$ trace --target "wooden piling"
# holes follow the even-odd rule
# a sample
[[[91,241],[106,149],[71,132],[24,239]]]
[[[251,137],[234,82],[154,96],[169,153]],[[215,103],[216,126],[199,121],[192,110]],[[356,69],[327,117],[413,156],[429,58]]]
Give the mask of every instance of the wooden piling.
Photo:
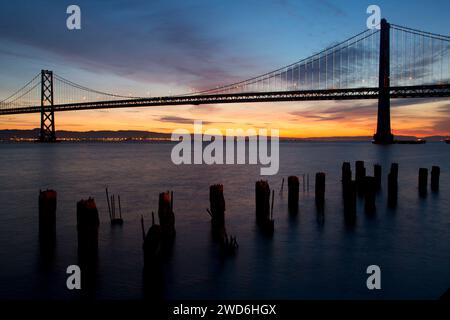
[[[269,235],[273,235],[274,231],[273,209],[274,207],[274,190],[272,190],[272,195],[271,204],[270,215],[269,219],[264,222],[262,226],[265,233]]]
[[[348,222],[354,222],[356,219],[357,205],[356,207],[357,201],[356,182],[353,180],[349,181],[346,186],[346,190],[344,194],[344,212],[345,220]]]
[[[159,194],[159,198],[158,215],[162,231],[163,237],[167,239],[175,237],[175,216],[173,210],[173,192],[166,191]]]
[[[361,188],[363,186],[364,182],[364,178],[366,175],[366,170],[364,166],[364,161],[360,161],[360,160],[355,162],[355,180],[357,187],[357,188]]]
[[[270,219],[270,188],[268,182],[264,180],[260,180],[255,183],[255,191],[256,213],[256,219],[258,223],[266,221]]]
[[[89,197],[87,200],[81,200],[77,202],[77,222],[78,244],[79,251],[82,253],[93,254],[97,252],[98,244],[98,236],[99,220],[99,216],[95,201],[94,199]]]
[[[421,168],[419,169],[418,184],[419,192],[421,195],[425,195],[427,192],[428,174],[428,169],[426,168]]]
[[[375,200],[376,198],[376,182],[375,178],[370,176],[366,176],[364,179],[364,199],[365,203],[364,204],[366,213],[371,213],[375,212],[376,208]]]
[[[108,191],[108,188],[107,187],[105,188],[107,201],[108,207],[108,211],[110,219],[110,220],[114,219],[112,217],[111,205],[110,204],[110,199]]]
[[[152,212],[152,225],[147,232],[145,232],[144,219],[141,215],[141,225],[143,237],[143,258],[144,256],[143,273],[144,297],[153,301],[162,301],[164,288],[164,272],[162,254],[164,249],[162,231],[160,225],[155,224],[154,212]]]
[[[209,212],[211,216],[211,222],[213,227],[219,227],[225,225],[225,218],[224,216],[226,208],[225,207],[225,201],[223,193],[223,185],[221,184],[210,185],[210,191],[209,195],[210,207]]]
[[[391,169],[390,171],[393,176],[393,179],[394,177],[396,184],[398,180],[398,167],[399,169],[398,163],[392,163],[391,165]]]
[[[119,212],[119,219],[122,220],[122,213],[121,206],[120,195],[118,195]]]
[[[388,175],[388,206],[392,208],[393,208],[397,205],[398,183],[398,164],[396,163],[392,163],[391,166],[390,171]]]
[[[342,166],[342,176],[341,181],[344,186],[349,183],[352,179],[352,177],[351,164],[348,162],[344,162]]]
[[[288,179],[288,207],[289,213],[290,213],[294,214],[298,212],[299,192],[299,180],[297,176],[289,176]]]
[[[274,221],[273,220],[273,215],[274,199],[274,190],[272,190],[272,194],[271,207],[270,216],[270,220]]]
[[[344,162],[342,165],[341,184],[342,182],[342,193],[344,200],[345,201],[349,187],[349,183],[350,184],[352,180],[352,176],[351,165],[349,162]]]
[[[321,172],[317,172],[315,178],[315,201],[317,206],[322,207],[323,207],[325,199],[325,173]]]
[[[377,164],[374,165],[374,170],[375,186],[377,191],[381,190],[382,182],[382,169],[381,165]]]
[[[162,247],[163,237],[163,233],[162,229],[160,225],[155,224],[154,217],[154,212],[152,212],[152,225],[149,229],[147,233],[145,233],[145,229],[143,217],[141,215],[141,225],[143,233],[143,237],[144,265],[144,269],[154,269],[158,267],[161,260]]]
[[[122,225],[123,223],[121,205],[120,199],[120,195],[118,195],[119,215],[119,217],[116,216],[116,199],[114,194],[110,195],[109,196],[108,187],[104,190],[106,191],[106,195],[108,207],[108,209],[111,225]]]
[[[40,240],[49,243],[49,244],[54,242],[56,237],[56,215],[57,199],[57,195],[56,191],[47,189],[47,190],[39,192],[39,236]]]
[[[112,211],[113,220],[115,217],[115,196],[113,195],[111,195]]]
[[[366,175],[366,169],[364,166],[364,161],[359,160],[355,162],[355,180],[358,185],[358,183],[362,184]]]
[[[270,203],[271,191],[268,182],[264,180],[260,180],[255,183],[255,191],[256,213],[256,220],[259,225],[265,234],[273,234],[274,228],[274,222],[272,218],[273,210],[274,193],[272,191],[272,212]]]
[[[431,173],[431,189],[434,193],[435,192],[439,191],[439,183],[440,171],[440,167],[438,166],[432,166]]]
[[[223,193],[224,188],[222,184],[216,184],[210,186],[210,192],[209,196],[210,204],[210,208],[207,210],[211,217],[211,222],[213,239],[219,242],[222,253],[229,255],[234,254],[238,246],[237,241],[235,236],[228,235],[226,230],[225,223],[225,209],[226,211],[225,201]]]

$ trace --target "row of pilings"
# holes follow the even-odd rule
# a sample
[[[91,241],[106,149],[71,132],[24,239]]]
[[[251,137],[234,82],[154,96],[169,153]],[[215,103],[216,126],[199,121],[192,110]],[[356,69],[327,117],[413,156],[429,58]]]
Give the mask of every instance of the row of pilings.
[[[352,180],[352,170],[350,162],[344,162],[342,166],[342,186],[344,202],[344,212],[347,218],[352,219],[356,216],[356,199],[358,195],[364,199],[364,210],[368,213],[372,213],[376,211],[376,206],[375,202],[377,193],[379,193],[382,187],[382,166],[376,163],[373,168],[374,175],[370,176],[366,175],[366,169],[363,161],[355,161],[355,180]],[[387,200],[389,208],[394,208],[397,206],[398,194],[398,177],[399,167],[397,163],[392,163],[387,178]],[[418,174],[418,190],[421,197],[426,196],[428,187],[428,168],[420,168]],[[433,166],[431,172],[431,189],[434,193],[439,191],[440,168],[437,166]]]
[[[342,188],[344,208],[344,213],[350,218],[356,215],[356,200],[358,196],[364,199],[364,208],[367,213],[373,213],[376,209],[375,198],[382,186],[382,167],[376,163],[373,168],[374,176],[368,176],[363,161],[355,161],[355,179],[352,181],[352,170],[350,162],[344,162],[342,166]],[[77,201],[77,222],[78,246],[83,252],[94,253],[97,247],[94,240],[98,238],[99,216],[94,198]],[[153,219],[151,228],[155,229],[152,233],[152,238],[158,239],[157,243],[170,242],[175,238],[175,215],[173,209],[173,192],[166,191],[159,194],[158,211],[159,224],[155,223],[154,213],[152,212]],[[214,237],[222,244],[235,243],[235,238],[228,235],[225,225],[225,208],[224,188],[222,184],[210,185],[209,200],[210,206],[207,210],[211,218],[211,224]],[[260,180],[255,182],[255,204],[256,222],[264,232],[272,234],[274,229],[273,209],[274,203],[274,190],[271,190],[268,181]],[[39,236],[43,243],[55,241],[57,192],[53,190],[47,190],[39,192]],[[397,163],[392,163],[387,178],[387,198],[389,207],[395,207],[397,203],[398,185],[398,173],[399,167]],[[298,176],[288,176],[288,212],[295,214],[299,209],[299,198],[300,184]],[[318,171],[315,176],[315,203],[318,208],[322,208],[325,203],[325,186],[326,174]],[[418,189],[421,196],[427,195],[428,186],[428,168],[420,168],[418,175]],[[440,168],[434,165],[431,170],[431,190],[436,193],[439,189]],[[114,197],[109,197],[106,190],[107,195],[109,215],[114,215],[111,205],[114,201]],[[145,245],[145,240],[149,234],[142,225]],[[155,245],[153,251],[157,252],[161,245]],[[116,218],[112,218],[111,222],[114,226]],[[120,213],[120,224],[124,223]]]
[[[144,272],[144,283],[152,283],[153,292],[161,292],[163,273],[162,262],[165,256],[170,256],[176,233],[175,228],[174,198],[173,191],[166,191],[159,194],[158,207],[158,213],[159,225],[155,220],[155,215],[152,211],[152,224],[147,230],[142,216],[141,223],[143,242]],[[382,189],[382,167],[376,163],[373,168],[374,176],[368,176],[363,161],[355,161],[355,179],[353,179],[351,162],[344,162],[342,166],[342,191],[345,220],[351,222],[356,220],[358,197],[364,199],[364,209],[366,213],[374,213],[376,209],[376,196]],[[93,283],[97,264],[98,244],[98,234],[100,222],[98,209],[93,198],[79,200],[76,205],[78,252],[79,263],[87,277],[87,282]],[[225,215],[226,207],[223,184],[216,184],[209,187],[209,207],[207,211],[211,218],[211,230],[213,238],[219,245],[221,254],[229,255],[235,254],[238,248],[237,238],[227,233]],[[53,190],[39,191],[39,237],[42,249],[54,247],[56,239],[56,226],[57,192]],[[266,180],[255,181],[255,215],[257,227],[265,234],[272,235],[275,229],[273,216],[274,200],[274,191]],[[389,207],[395,207],[397,203],[399,168],[398,163],[392,163],[387,178],[387,201]],[[299,210],[299,202],[300,182],[298,176],[289,176],[287,181],[288,189],[288,209],[290,214],[297,214]],[[318,171],[315,175],[315,203],[319,212],[325,207],[325,197],[326,174]],[[109,196],[106,188],[109,215],[113,226],[123,224],[119,195],[119,219],[115,215],[115,196]],[[426,196],[428,187],[428,168],[420,168],[418,175],[418,187],[420,196]],[[431,190],[436,193],[439,189],[440,168],[434,165],[431,170]],[[280,192],[284,189],[284,178]]]

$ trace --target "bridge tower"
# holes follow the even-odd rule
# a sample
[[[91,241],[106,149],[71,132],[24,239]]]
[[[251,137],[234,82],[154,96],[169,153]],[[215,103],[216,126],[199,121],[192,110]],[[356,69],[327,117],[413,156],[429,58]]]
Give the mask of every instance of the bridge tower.
[[[55,130],[53,101],[53,72],[48,70],[41,70],[41,124],[39,142],[56,142]]]
[[[381,20],[380,39],[379,66],[379,91],[378,104],[377,127],[377,131],[373,138],[373,142],[377,144],[391,144],[394,142],[394,138],[391,132],[390,111],[390,24],[384,19]]]

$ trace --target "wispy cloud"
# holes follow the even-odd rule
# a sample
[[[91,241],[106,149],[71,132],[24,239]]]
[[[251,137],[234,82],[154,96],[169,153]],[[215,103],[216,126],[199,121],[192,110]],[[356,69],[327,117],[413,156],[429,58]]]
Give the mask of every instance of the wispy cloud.
[[[196,119],[182,117],[176,116],[163,116],[158,119],[158,121],[165,122],[180,124],[190,124],[192,125]],[[202,121],[204,125],[205,124],[211,124],[211,122],[207,121]]]
[[[103,2],[91,1],[79,1],[83,19],[82,30],[74,32],[68,31],[65,27],[65,10],[64,3],[55,3],[47,1],[25,3],[19,2],[13,5],[3,4],[0,13],[0,38],[46,51],[82,69],[94,72],[110,73],[140,81],[153,82],[164,82],[175,86],[188,84],[194,88],[203,89],[214,84],[221,84],[240,80],[239,73],[240,68],[256,69],[259,65],[255,57],[233,52],[230,45],[235,39],[211,32],[202,25],[199,15],[207,15],[212,8],[206,9],[197,6],[180,3],[175,7],[165,6],[160,1],[150,4],[145,1],[137,1],[126,6],[120,1],[110,1],[106,7]],[[14,50],[3,50],[5,54],[15,54]]]

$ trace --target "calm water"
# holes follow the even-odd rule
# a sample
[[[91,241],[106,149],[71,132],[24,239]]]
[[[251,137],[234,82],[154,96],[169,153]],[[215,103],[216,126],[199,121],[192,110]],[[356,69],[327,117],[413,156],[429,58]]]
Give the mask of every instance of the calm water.
[[[81,294],[65,289],[67,265],[77,264],[76,201],[91,196],[95,198],[100,215],[98,272],[95,281],[95,296],[102,299],[141,299],[144,295],[142,269],[143,260],[140,215],[144,214],[149,227],[151,210],[157,210],[158,193],[169,189],[174,191],[177,234],[172,255],[165,263],[163,296],[170,299],[215,299],[234,298],[292,299],[379,298],[395,299],[438,298],[450,285],[450,147],[442,143],[382,147],[366,143],[281,143],[280,150],[281,161],[279,174],[268,178],[270,184],[276,191],[274,211],[275,231],[273,238],[264,237],[255,226],[254,207],[254,183],[259,177],[259,166],[174,166],[170,160],[171,144],[106,143],[41,145],[37,144],[0,144],[0,298],[76,299]],[[373,216],[366,215],[359,199],[356,225],[352,227],[345,224],[343,216],[340,175],[342,161],[365,160],[368,174],[372,174],[374,162],[383,165],[383,191],[377,196],[377,213]],[[209,206],[208,186],[215,183],[223,183],[226,202],[226,221],[228,232],[237,236],[240,247],[235,257],[221,259],[218,246],[211,238],[209,217],[205,209]],[[57,241],[54,258],[49,261],[40,255],[38,236],[38,190],[53,187],[58,193],[57,226]],[[300,212],[297,217],[290,217],[287,210],[287,186],[283,195],[279,195],[282,177],[311,173],[310,192],[300,192]],[[441,166],[441,188],[438,194],[428,193],[427,198],[419,198],[417,190],[418,167]],[[388,209],[386,205],[386,180],[387,170],[392,161],[400,163],[398,209]],[[125,221],[123,227],[110,227],[104,191],[105,184],[114,193],[120,193]],[[326,205],[324,215],[318,215],[315,208],[313,175],[317,170],[326,172]],[[366,266],[378,264],[382,271],[382,290],[375,292],[366,289]]]

